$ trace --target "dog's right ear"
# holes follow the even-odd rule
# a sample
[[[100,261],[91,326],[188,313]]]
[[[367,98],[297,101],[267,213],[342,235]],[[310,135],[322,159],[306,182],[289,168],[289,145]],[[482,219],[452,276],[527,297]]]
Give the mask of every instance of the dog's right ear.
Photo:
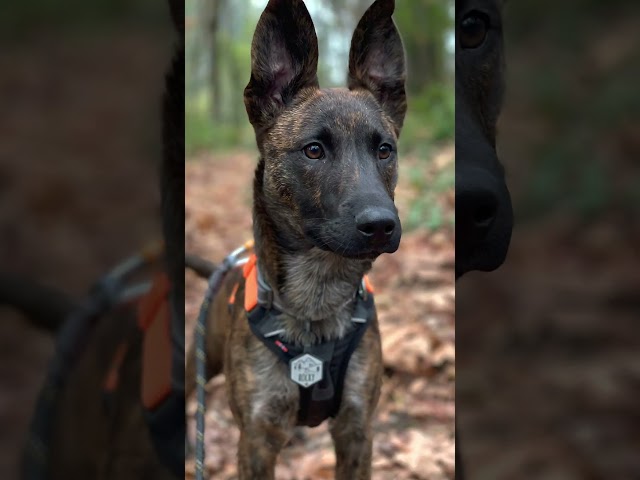
[[[169,6],[172,20],[175,27],[178,33],[184,35],[185,25],[185,17],[184,12],[185,4],[184,0],[169,0]]]
[[[304,88],[318,87],[317,71],[318,55],[318,44],[314,26],[308,10],[301,0],[270,0],[260,18],[253,38],[251,50],[251,78],[244,92],[244,100],[249,119],[256,131],[269,127],[285,106],[290,103],[297,93]]]

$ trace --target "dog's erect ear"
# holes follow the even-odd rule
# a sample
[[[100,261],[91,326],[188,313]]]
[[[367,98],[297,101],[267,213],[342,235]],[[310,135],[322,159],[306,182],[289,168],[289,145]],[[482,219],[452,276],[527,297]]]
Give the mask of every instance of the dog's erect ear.
[[[391,16],[395,7],[395,0],[376,0],[365,13],[357,25],[352,39],[349,57],[348,88],[352,90],[357,89],[367,89],[374,95],[394,124],[397,135],[401,130],[407,107],[406,102],[405,83],[406,75],[404,50],[401,38]]]
[[[282,110],[295,96],[302,89],[308,87],[318,87],[317,71],[318,55],[318,44],[313,22],[302,0],[270,0],[260,18],[253,38],[251,52],[251,78],[244,92],[244,100],[249,119],[257,130],[268,127]]]
[[[185,5],[185,0],[169,0],[169,6],[172,19],[173,23],[175,27],[178,32],[184,35],[185,23],[185,17],[184,13]]]

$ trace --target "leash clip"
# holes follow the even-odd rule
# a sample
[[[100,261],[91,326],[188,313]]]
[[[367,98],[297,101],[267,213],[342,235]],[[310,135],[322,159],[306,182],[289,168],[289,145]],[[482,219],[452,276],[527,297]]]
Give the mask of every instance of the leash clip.
[[[266,309],[269,310],[273,307],[273,291],[269,289],[258,288],[258,303]]]
[[[253,241],[248,241],[241,246],[232,251],[223,261],[223,267],[225,271],[231,270],[231,269],[244,264],[248,262],[248,257],[243,257],[241,256],[253,249]]]
[[[368,299],[367,298],[367,291],[364,277],[363,277],[358,288],[357,294],[364,300]]]

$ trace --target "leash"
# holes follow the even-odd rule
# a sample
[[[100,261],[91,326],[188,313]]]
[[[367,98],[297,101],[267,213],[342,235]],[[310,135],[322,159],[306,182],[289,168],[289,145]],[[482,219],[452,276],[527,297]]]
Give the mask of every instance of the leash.
[[[240,247],[231,252],[223,261],[221,265],[215,269],[209,278],[207,288],[200,309],[195,328],[194,340],[196,360],[196,398],[197,402],[196,419],[196,441],[195,464],[196,480],[205,480],[205,454],[204,441],[205,423],[206,393],[205,389],[207,381],[206,374],[206,350],[205,346],[207,317],[213,299],[220,288],[227,273],[234,268],[247,262],[248,258],[241,256],[253,249],[253,240],[250,240]]]
[[[164,245],[156,241],[114,267],[94,284],[87,297],[65,322],[56,338],[55,354],[49,367],[44,384],[39,394],[29,430],[29,434],[22,460],[22,478],[26,480],[40,480],[49,477],[49,447],[53,424],[54,412],[58,405],[59,395],[66,383],[67,379],[98,319],[106,312],[119,305],[134,301],[148,291],[150,286],[149,282],[142,282],[131,285],[126,283],[127,279],[143,268],[154,263],[161,257]]]

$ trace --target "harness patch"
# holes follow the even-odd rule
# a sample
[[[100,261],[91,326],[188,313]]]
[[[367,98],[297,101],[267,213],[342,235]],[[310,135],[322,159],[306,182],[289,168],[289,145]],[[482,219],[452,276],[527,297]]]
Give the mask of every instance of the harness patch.
[[[290,377],[292,381],[301,386],[306,388],[317,383],[323,379],[323,361],[309,354],[305,353],[291,360],[289,364],[290,370]]]

